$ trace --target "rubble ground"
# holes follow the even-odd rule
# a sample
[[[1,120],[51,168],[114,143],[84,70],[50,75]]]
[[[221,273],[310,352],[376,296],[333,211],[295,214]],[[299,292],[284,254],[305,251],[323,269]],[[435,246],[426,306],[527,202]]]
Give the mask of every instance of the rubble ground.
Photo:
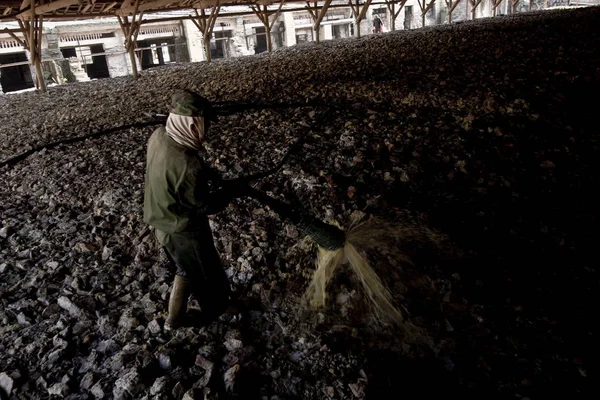
[[[595,321],[598,281],[597,277],[599,136],[596,95],[600,92],[600,7],[536,13],[293,47],[258,56],[196,64],[176,65],[142,72],[139,80],[124,78],[57,86],[45,94],[26,93],[0,97],[0,392],[11,392],[9,399],[195,399],[285,399],[426,398],[433,395],[459,395],[470,398],[590,398],[598,392],[593,375],[598,363]],[[425,334],[419,341],[404,341],[393,327],[376,325],[365,311],[361,291],[350,273],[341,273],[330,286],[329,306],[318,312],[305,310],[301,300],[314,266],[315,249],[295,228],[262,205],[250,199],[238,199],[224,212],[211,218],[215,241],[234,289],[245,308],[208,326],[165,332],[163,326],[172,272],[141,217],[146,143],[154,127],[129,127],[83,141],[43,149],[11,165],[2,162],[46,143],[151,120],[151,114],[165,113],[172,88],[195,89],[213,101],[248,104],[210,128],[207,162],[229,178],[271,167],[296,139],[308,133],[302,146],[279,173],[257,183],[256,187],[289,202],[296,202],[321,219],[334,220],[345,226],[364,215],[378,216],[406,230],[402,246],[393,252],[372,251],[367,254],[406,317]]]

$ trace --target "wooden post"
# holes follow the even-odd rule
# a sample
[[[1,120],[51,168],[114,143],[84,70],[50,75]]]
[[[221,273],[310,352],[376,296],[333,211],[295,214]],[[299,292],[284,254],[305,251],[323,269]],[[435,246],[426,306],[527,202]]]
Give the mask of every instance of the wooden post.
[[[493,16],[496,16],[497,14],[497,10],[500,5],[501,5],[504,0],[492,0],[493,14]]]
[[[323,19],[327,12],[332,0],[325,0],[325,1],[321,9],[318,8],[318,2],[314,0],[314,7],[311,7],[310,2],[307,2],[307,9],[313,20],[313,30],[315,33],[315,41],[320,44],[320,25]]]
[[[41,51],[43,24],[43,15],[40,15],[36,20],[35,34],[35,38],[33,44],[31,45],[35,47],[36,58],[35,61],[36,73],[40,91],[44,93],[47,91],[45,79],[43,72],[42,66],[41,55]]]
[[[202,32],[203,36],[203,41],[206,61],[210,63],[212,60],[212,55],[210,51],[210,42],[212,38],[212,31],[210,28],[211,21],[207,19],[206,13],[204,7],[201,10],[201,17],[197,15],[202,21],[204,21]],[[213,12],[213,10],[211,7],[211,16]],[[198,12],[195,10],[196,14]]]
[[[395,13],[395,4],[396,4],[393,0],[392,2],[386,1],[386,5],[389,11],[390,11],[391,17],[390,25],[391,31],[395,31],[395,18],[396,14]]]
[[[511,14],[516,14],[517,10],[517,7],[520,1],[521,0],[508,0],[506,1],[511,1]]]
[[[472,16],[472,20],[475,20],[476,18],[476,13],[477,7],[481,4],[482,0],[470,0],[472,7],[471,12]]]
[[[278,10],[274,11],[269,11],[266,5],[263,6],[263,10],[261,11],[259,6],[251,6],[253,11],[261,21],[265,27],[265,32],[267,36],[267,48],[268,52],[272,52],[272,44],[271,31],[281,12],[282,7],[286,0],[282,0],[279,4]],[[271,14],[275,14],[271,22],[270,18]]]
[[[220,11],[220,2],[221,1],[217,0],[215,6],[211,7],[210,15],[207,16],[204,8],[201,9],[201,15],[195,8],[194,11],[197,18],[191,18],[191,20],[196,26],[202,34],[205,53],[206,59],[208,63],[212,61],[210,50],[210,42],[214,28],[215,23],[217,18]]]
[[[361,26],[360,28],[361,19],[358,17],[359,13],[359,0],[356,0],[356,8],[357,10],[355,18],[355,25],[356,33],[355,31],[356,37],[360,38],[361,36]]]
[[[31,19],[29,28],[29,48],[31,61],[34,66],[36,70],[36,89],[40,89],[39,77],[38,72],[36,57],[36,49],[37,47],[34,40],[35,23],[36,19],[35,8],[35,0],[31,3]]]
[[[426,27],[426,15],[428,11],[432,8],[435,3],[436,0],[431,0],[429,4],[426,3],[426,0],[419,0],[417,1],[422,13],[421,15],[422,17],[422,27]]]
[[[452,22],[452,15],[454,11],[457,7],[460,4],[461,0],[445,0],[448,10],[448,23],[451,24]],[[499,0],[501,1],[503,0]]]
[[[43,31],[43,15],[37,15],[35,9],[35,2],[32,2],[30,10],[30,15],[23,14],[21,18],[17,20],[19,24],[21,32],[23,33],[23,40],[17,38],[17,36],[10,32],[8,33],[21,44],[30,53],[30,63],[35,69],[36,80],[35,85],[38,90],[44,94],[47,90],[43,73],[41,57],[41,46]],[[29,16],[30,20],[25,19]]]
[[[125,37],[125,48],[129,54],[132,70],[132,75],[134,79],[138,79],[139,75],[135,54],[136,43],[142,19],[144,13],[142,12],[138,15],[139,0],[136,0],[133,11],[131,22],[129,22],[129,18],[126,16],[117,15],[118,22]],[[123,3],[124,6],[130,3]]]
[[[387,0],[386,3],[387,7],[390,12],[391,16],[391,31],[395,31],[395,23],[398,16],[408,0]],[[400,6],[398,10],[396,12],[395,7],[397,2],[398,2]]]
[[[356,29],[355,36],[359,38],[361,37],[360,28],[360,23],[365,17],[367,11],[371,4],[372,0],[366,0],[365,4],[360,4],[359,0],[355,0],[355,4],[353,4],[352,0],[349,0],[349,4],[352,10],[353,15],[355,19],[355,27]]]
[[[317,22],[319,11],[318,7],[318,3],[316,0],[312,5],[309,0],[306,3],[306,8],[313,22],[312,31],[312,35],[313,39],[316,43],[320,43],[320,22],[318,25]]]
[[[265,5],[264,4],[263,8],[265,15],[266,21],[265,26],[265,30],[267,42],[267,48],[268,52],[272,52],[272,43],[271,30],[271,26],[269,22],[267,10],[267,6]]]

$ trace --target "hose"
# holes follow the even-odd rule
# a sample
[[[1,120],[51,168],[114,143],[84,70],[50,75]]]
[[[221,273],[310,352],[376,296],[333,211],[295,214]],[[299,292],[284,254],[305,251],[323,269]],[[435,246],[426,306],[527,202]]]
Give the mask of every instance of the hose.
[[[304,235],[308,236],[322,248],[333,251],[342,248],[346,242],[346,236],[344,231],[333,225],[327,224],[294,208],[290,205],[279,200],[273,198],[253,188],[247,188],[245,192],[246,196],[256,199],[263,204],[268,206],[281,216],[288,219],[297,226]]]

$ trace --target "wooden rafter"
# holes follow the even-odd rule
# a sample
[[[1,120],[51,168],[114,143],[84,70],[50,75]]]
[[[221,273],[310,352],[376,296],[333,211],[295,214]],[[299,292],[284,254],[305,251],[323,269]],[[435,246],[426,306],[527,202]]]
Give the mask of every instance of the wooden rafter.
[[[356,31],[355,32],[356,37],[361,37],[360,30],[360,23],[364,18],[368,9],[372,2],[372,0],[366,0],[364,4],[360,4],[360,0],[355,0],[353,3],[353,0],[348,0],[355,20]]]
[[[125,47],[130,56],[133,78],[137,79],[139,76],[135,54],[135,49],[137,38],[141,24],[141,22],[143,15],[143,11],[138,15],[139,0],[135,0],[134,6],[134,10],[131,21],[129,23],[129,18],[126,16],[117,15],[117,19],[125,37]],[[127,3],[123,3],[124,6]]]
[[[314,7],[309,0],[306,3],[306,8],[314,22],[315,19],[316,21],[317,16],[316,16]],[[317,2],[318,1],[313,2],[316,4]]]
[[[140,5],[136,8],[135,5],[131,6],[123,7],[114,14],[122,16],[129,15],[135,11],[142,12],[159,9],[170,5],[179,3],[178,0],[152,0],[154,1],[147,2]]]
[[[518,3],[519,5],[520,0],[506,0],[511,2],[511,14],[516,14]]]
[[[386,5],[391,15],[391,30],[394,31],[395,29],[395,23],[398,16],[408,0],[386,0]],[[399,4],[399,7],[396,11],[396,4]]]
[[[111,10],[113,8],[119,4],[117,2],[113,2],[104,9],[103,12],[107,12]]]
[[[310,14],[313,21],[313,29],[315,33],[315,41],[320,44],[320,27],[321,23],[327,12],[331,4],[332,0],[325,0],[323,5],[319,10],[318,6],[317,1],[314,1],[314,6],[309,2],[307,2],[307,9]]]
[[[272,50],[272,44],[271,31],[280,14],[282,10],[282,7],[286,0],[281,0],[278,7],[276,11],[268,10],[268,6],[266,4],[262,6],[262,11],[259,5],[252,5],[251,9],[263,24],[265,27],[265,31],[267,42],[267,48],[270,53]],[[270,18],[274,13],[272,20]]]
[[[23,47],[24,47],[26,50],[28,46],[27,45],[25,42],[25,40],[20,38],[13,33],[14,30],[8,30],[8,32],[6,32],[6,30],[2,31],[0,31],[0,33],[7,33],[18,43]],[[19,29],[19,32],[23,33],[23,31]]]
[[[200,31],[203,36],[203,40],[205,51],[206,59],[209,63],[212,60],[210,50],[210,42],[214,28],[215,23],[220,11],[220,7],[219,0],[217,2],[215,6],[210,8],[210,15],[207,16],[204,8],[201,8],[201,12],[200,15],[196,9],[194,9],[196,18],[191,18],[192,21]]]
[[[472,21],[476,19],[476,11],[478,7],[482,2],[482,0],[470,0],[471,6]]]
[[[21,32],[23,35],[23,39],[18,38],[13,32],[8,32],[11,37],[17,41],[21,45],[29,52],[29,61],[35,67],[36,83],[36,87],[42,92],[46,92],[46,88],[41,61],[41,48],[43,24],[43,15],[36,15],[36,3],[32,1],[30,8],[25,11],[29,13],[29,19],[17,19]]]
[[[427,4],[427,0],[418,0],[418,4],[420,9],[421,9],[422,23],[422,27],[425,27],[426,23],[425,24],[426,16],[427,12],[429,12],[435,3],[436,0],[432,0],[428,3]]]
[[[496,16],[497,12],[497,8],[501,5],[504,0],[492,0],[493,16]]]
[[[5,28],[0,30],[0,34],[5,33],[3,34],[8,34],[21,33],[23,32],[22,29],[18,28],[14,29]]]
[[[452,15],[454,11],[457,7],[460,4],[461,0],[445,0],[446,6],[447,4],[448,14],[448,23],[452,23]],[[504,0],[499,0],[500,2]]]
[[[67,9],[71,6],[80,2],[80,0],[60,0],[56,1],[37,6],[33,6],[29,9],[23,11],[15,16],[16,18],[25,19],[31,19],[35,15],[41,15],[54,12],[60,9],[66,8]],[[31,10],[34,10],[33,14]]]

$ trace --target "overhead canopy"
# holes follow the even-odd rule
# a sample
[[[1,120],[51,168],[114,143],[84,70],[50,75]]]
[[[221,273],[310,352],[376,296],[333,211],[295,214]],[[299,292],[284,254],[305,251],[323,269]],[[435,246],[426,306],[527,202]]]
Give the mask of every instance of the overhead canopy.
[[[37,0],[32,10],[31,0],[0,0],[0,21],[19,19],[31,19],[32,13],[43,16],[45,20],[92,18],[118,16],[127,16],[142,12],[147,13],[171,11],[196,8],[209,8],[217,5],[221,6],[248,5],[276,5],[282,2],[289,3],[306,3],[306,1],[298,0],[170,0],[47,0]]]

